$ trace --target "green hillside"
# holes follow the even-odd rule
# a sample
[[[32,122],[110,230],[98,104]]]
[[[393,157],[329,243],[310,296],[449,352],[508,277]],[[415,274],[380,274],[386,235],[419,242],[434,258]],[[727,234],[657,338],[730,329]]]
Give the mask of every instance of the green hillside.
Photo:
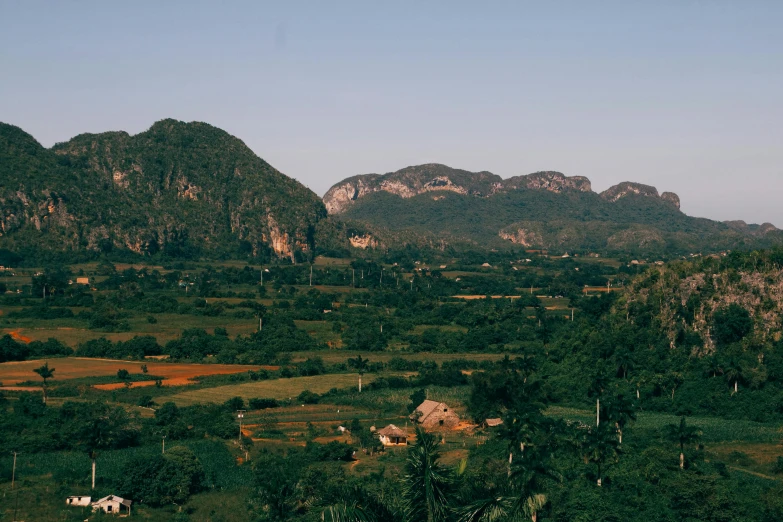
[[[2,207],[0,248],[19,251],[34,249],[100,251],[125,250],[148,256],[162,251],[172,256],[213,255],[252,255],[263,258],[278,257],[292,258],[313,249],[316,224],[327,214],[322,203],[314,193],[257,157],[242,141],[206,123],[162,120],[143,133],[132,136],[124,132],[84,134],[46,150],[33,137],[16,127],[0,123],[0,203]]]
[[[421,244],[464,243],[479,247],[500,248],[509,246],[514,242],[526,247],[554,249],[559,251],[575,249],[646,254],[683,254],[702,251],[714,251],[771,244],[781,239],[780,231],[774,230],[762,235],[751,235],[723,223],[688,216],[670,203],[660,198],[629,194],[613,202],[594,192],[569,190],[558,193],[546,190],[520,188],[482,197],[443,191],[434,196],[431,192],[405,198],[383,191],[372,192],[357,200],[343,212],[334,216],[357,231],[371,233],[387,246],[406,241]]]

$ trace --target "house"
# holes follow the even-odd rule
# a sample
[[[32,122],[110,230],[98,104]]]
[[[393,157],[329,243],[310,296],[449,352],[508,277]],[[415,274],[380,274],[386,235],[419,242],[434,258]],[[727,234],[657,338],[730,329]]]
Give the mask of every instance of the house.
[[[66,504],[70,506],[89,506],[91,503],[91,496],[69,496],[66,500]]]
[[[500,418],[489,418],[484,421],[484,425],[489,428],[491,428],[499,426],[503,424],[503,420]]]
[[[89,278],[87,277],[77,277],[76,282],[76,284],[85,285],[89,285]]]
[[[132,500],[127,500],[115,495],[110,495],[91,503],[93,511],[101,510],[108,514],[122,514],[124,507],[127,511],[126,515],[130,515]]]
[[[406,431],[392,424],[391,424],[377,431],[381,443],[385,446],[407,445],[407,435]]]
[[[453,428],[459,424],[459,418],[453,410],[448,407],[445,403],[431,400],[425,400],[422,404],[418,406],[411,416],[412,419],[426,429]]]

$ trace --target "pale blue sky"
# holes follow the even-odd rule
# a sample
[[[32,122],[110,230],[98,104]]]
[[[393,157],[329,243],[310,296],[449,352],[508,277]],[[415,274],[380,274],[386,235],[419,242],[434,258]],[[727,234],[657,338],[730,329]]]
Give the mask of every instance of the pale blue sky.
[[[21,126],[48,147],[80,133],[117,130],[139,133],[161,118],[207,121],[237,136],[271,164],[322,195],[335,182],[353,174],[392,171],[408,165],[436,162],[470,170],[488,170],[506,177],[545,169],[589,177],[598,191],[625,180],[638,181],[680,194],[685,212],[703,217],[783,224],[783,1],[563,1],[541,2],[326,2],[66,1],[0,0],[0,120]]]

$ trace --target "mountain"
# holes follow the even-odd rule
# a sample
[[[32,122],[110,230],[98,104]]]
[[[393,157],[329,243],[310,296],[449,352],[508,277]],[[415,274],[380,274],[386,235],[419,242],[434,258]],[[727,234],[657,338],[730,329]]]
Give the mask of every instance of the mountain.
[[[409,167],[392,173],[354,176],[336,184],[323,196],[324,204],[332,218],[343,222],[351,235],[350,241],[355,247],[392,246],[410,243],[442,247],[446,244],[463,244],[480,248],[501,248],[512,243],[525,247],[564,250],[585,250],[647,254],[683,254],[700,251],[711,252],[742,247],[768,246],[781,240],[783,234],[772,225],[747,225],[741,222],[724,223],[688,216],[680,211],[680,198],[672,192],[659,193],[655,187],[631,182],[623,182],[600,193],[593,193],[589,179],[551,171],[541,172],[505,179],[486,171],[474,173],[436,164]]]
[[[132,136],[125,132],[83,134],[47,150],[20,128],[0,122],[0,247],[11,250],[34,247],[61,251],[126,249],[143,255],[163,251],[175,256],[195,253],[218,254],[245,254],[294,258],[297,252],[312,251],[316,225],[327,216],[325,209],[317,195],[256,156],[242,141],[206,123],[188,123],[168,119],[155,123],[149,130]]]

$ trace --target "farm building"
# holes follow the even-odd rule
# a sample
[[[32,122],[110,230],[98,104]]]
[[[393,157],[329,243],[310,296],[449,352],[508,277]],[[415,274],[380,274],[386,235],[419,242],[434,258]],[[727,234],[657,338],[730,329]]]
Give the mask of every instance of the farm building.
[[[69,496],[66,500],[66,504],[70,506],[89,506],[91,503],[91,496]]]
[[[88,285],[90,284],[89,279],[88,277],[77,277],[76,282],[76,284],[84,285]]]
[[[391,424],[377,431],[380,441],[384,446],[407,445],[407,433],[402,429],[392,424]]]
[[[110,495],[91,503],[93,511],[101,510],[108,514],[123,514],[123,508],[126,508],[126,514],[130,516],[132,501],[124,499],[115,495]]]
[[[490,428],[496,427],[502,425],[504,421],[500,418],[489,418],[484,421],[484,426]]]
[[[453,410],[444,403],[431,400],[425,400],[422,404],[418,406],[411,416],[412,419],[417,422],[426,429],[453,428],[457,426],[459,422],[459,418]]]

